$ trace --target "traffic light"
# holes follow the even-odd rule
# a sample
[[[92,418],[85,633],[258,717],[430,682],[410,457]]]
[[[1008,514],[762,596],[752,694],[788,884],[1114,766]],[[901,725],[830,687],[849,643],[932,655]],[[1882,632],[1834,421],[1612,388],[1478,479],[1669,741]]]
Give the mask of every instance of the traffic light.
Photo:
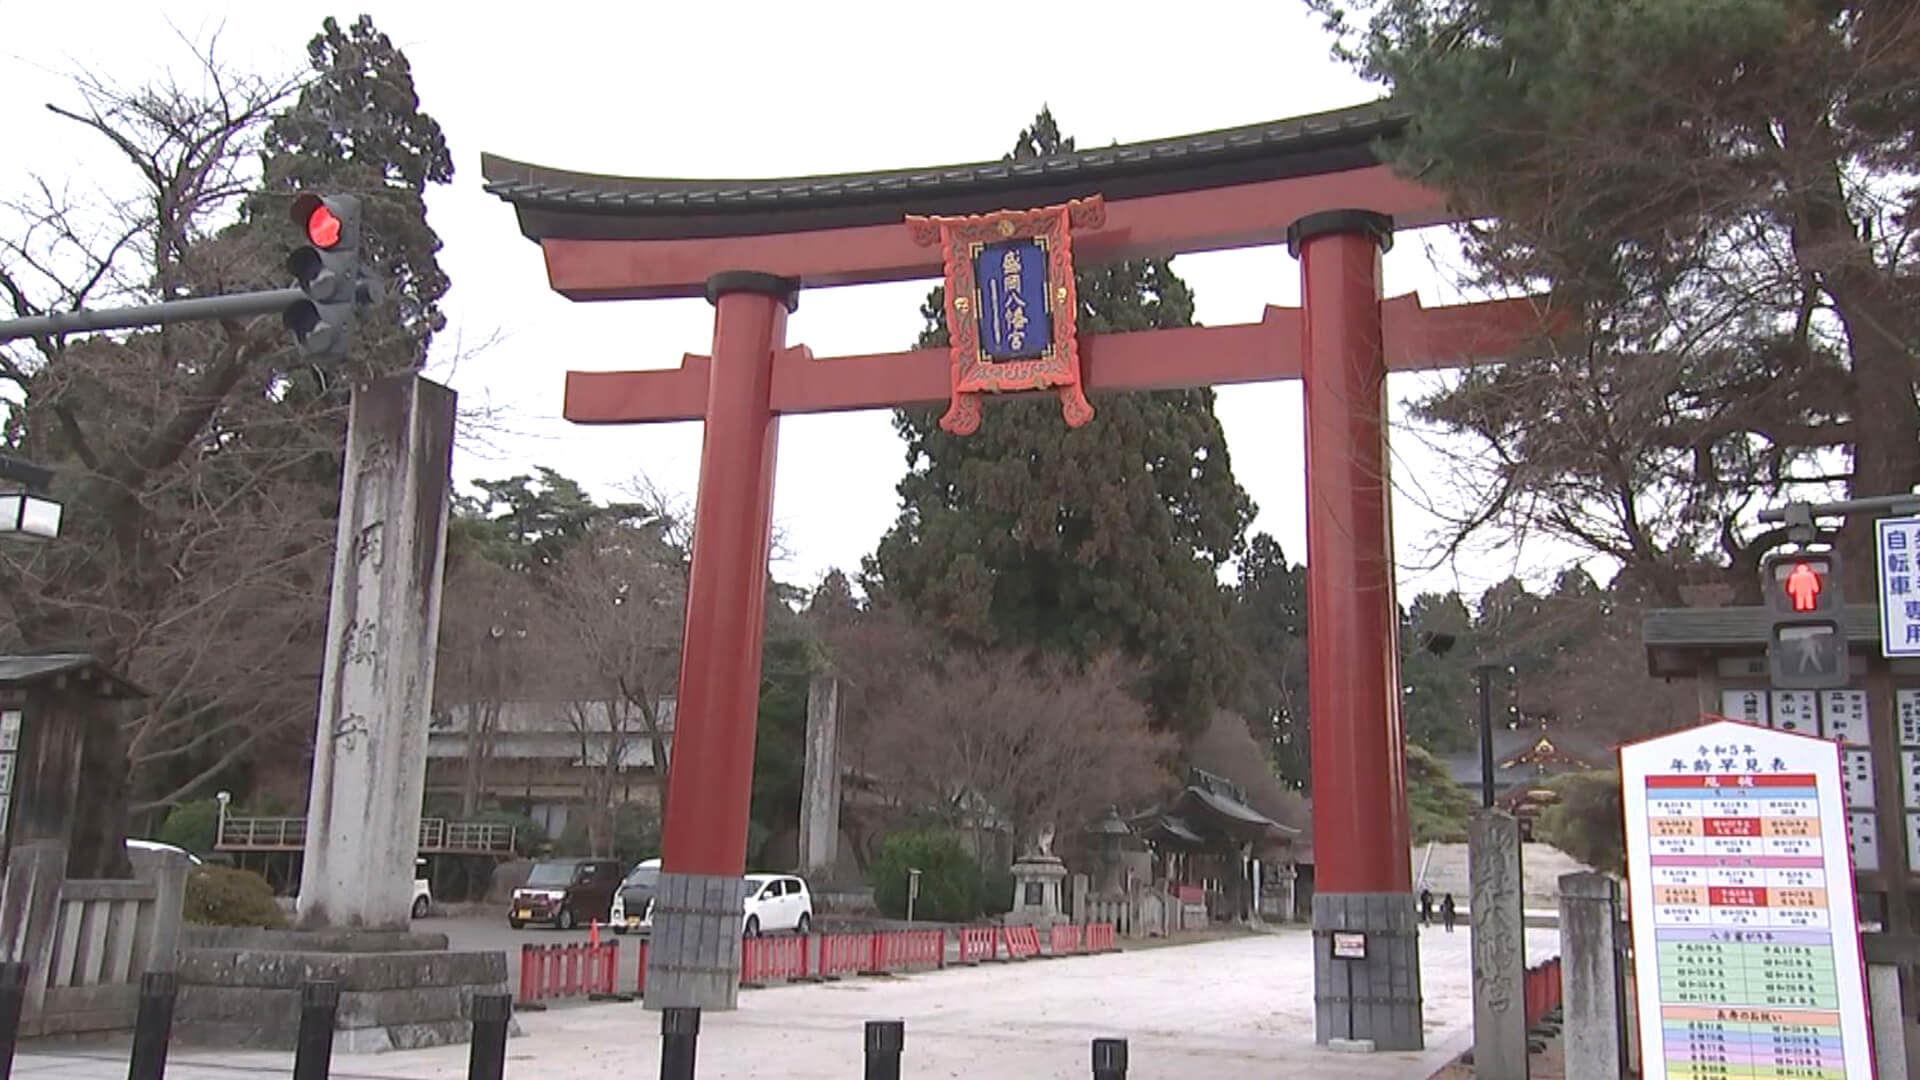
[[[1838,553],[1801,551],[1768,555],[1762,566],[1762,587],[1771,616],[1768,655],[1772,685],[1782,689],[1841,689],[1849,685],[1849,658],[1844,622],[1845,603]]]
[[[355,196],[300,193],[293,202],[291,216],[309,241],[291,251],[286,264],[305,296],[285,309],[283,320],[309,356],[334,360],[345,355],[351,343],[357,304],[370,299],[370,291],[364,279],[360,250],[361,228],[360,200]]]

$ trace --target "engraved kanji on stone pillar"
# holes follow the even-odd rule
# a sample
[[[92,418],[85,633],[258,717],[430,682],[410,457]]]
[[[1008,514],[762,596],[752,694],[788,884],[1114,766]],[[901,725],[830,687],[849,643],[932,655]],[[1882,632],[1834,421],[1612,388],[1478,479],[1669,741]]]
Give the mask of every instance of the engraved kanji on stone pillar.
[[[456,396],[447,388],[410,374],[359,385],[352,395],[307,821],[298,920],[302,927],[405,929],[409,920],[424,779],[439,613]]]

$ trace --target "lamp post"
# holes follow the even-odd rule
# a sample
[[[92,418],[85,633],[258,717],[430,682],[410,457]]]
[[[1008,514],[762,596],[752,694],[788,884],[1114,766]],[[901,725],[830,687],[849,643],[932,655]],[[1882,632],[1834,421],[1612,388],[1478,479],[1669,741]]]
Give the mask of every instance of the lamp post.
[[[216,834],[215,851],[219,850],[224,841],[224,831],[228,813],[228,808],[232,797],[230,792],[223,790],[216,793],[216,800],[218,804],[218,818]]]
[[[909,876],[909,884],[906,911],[906,920],[910,925],[914,920],[914,909],[918,894],[922,871],[917,868],[910,868],[908,872]]]
[[[1511,676],[1513,669],[1512,664],[1483,661],[1474,666],[1478,687],[1479,722],[1478,727],[1481,769],[1482,806],[1489,809],[1495,805],[1496,792],[1491,691],[1491,677],[1494,672],[1505,669]]]
[[[0,493],[0,536],[33,541],[48,541],[59,537],[62,505],[45,494],[53,475],[51,469],[5,455],[0,455],[0,479],[20,484],[20,489]]]

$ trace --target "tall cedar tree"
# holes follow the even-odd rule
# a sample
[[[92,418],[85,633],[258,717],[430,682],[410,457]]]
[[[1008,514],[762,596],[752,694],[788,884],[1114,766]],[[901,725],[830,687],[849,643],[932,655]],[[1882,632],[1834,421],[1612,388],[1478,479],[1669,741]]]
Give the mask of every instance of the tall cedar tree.
[[[1305,565],[1289,563],[1278,542],[1264,532],[1253,537],[1238,564],[1239,579],[1231,615],[1233,631],[1249,669],[1238,711],[1253,736],[1266,752],[1271,767],[1288,786],[1297,790],[1310,790],[1309,718],[1307,676],[1307,614]]]
[[[1158,726],[1190,735],[1204,729],[1216,705],[1232,705],[1243,672],[1228,627],[1229,596],[1218,580],[1219,569],[1240,551],[1255,508],[1233,477],[1225,438],[1213,411],[1214,393],[1204,389],[1092,396],[1096,418],[1078,431],[1066,427],[1051,393],[989,402],[981,429],[961,439],[938,428],[939,408],[898,409],[894,425],[908,443],[909,472],[898,488],[905,509],[865,565],[869,588],[972,647],[1034,649],[1083,661],[1117,648],[1147,671],[1140,692]],[[1189,326],[1194,312],[1191,292],[1164,258],[1079,269],[1077,328],[1081,334]],[[1044,108],[1030,128],[1020,133],[1010,160],[1033,159],[1074,149]],[[921,310],[927,321],[920,347],[947,345],[944,292],[936,288]]]
[[[68,506],[62,541],[39,551],[0,553],[0,588],[11,636],[28,648],[83,648],[99,654],[152,693],[119,728],[105,723],[86,738],[89,785],[68,870],[76,877],[110,876],[121,869],[130,802],[157,808],[243,778],[251,764],[300,760],[311,739],[348,386],[353,378],[418,368],[442,319],[436,307],[448,284],[434,257],[440,243],[424,222],[424,185],[450,180],[453,165],[436,123],[420,112],[405,58],[365,17],[345,30],[330,18],[308,48],[310,72],[287,86],[222,69],[203,57],[200,87],[166,81],[132,90],[78,77],[79,110],[56,109],[110,142],[141,187],[122,203],[98,246],[76,239],[73,207],[54,202],[0,246],[0,295],[19,313],[220,293],[285,284],[284,253],[298,235],[286,213],[297,187],[359,194],[366,204],[371,264],[390,275],[387,300],[369,318],[351,362],[329,371],[304,362],[275,317],[186,324],[119,337],[48,338],[0,350],[0,375],[21,391],[8,399],[8,448],[56,468],[56,493]],[[63,281],[43,267],[78,265],[79,273]]]
[[[1920,215],[1920,5],[1894,0],[1590,0],[1573,3],[1513,3],[1508,0],[1310,0],[1341,36],[1340,52],[1414,117],[1409,134],[1388,149],[1397,167],[1444,191],[1475,221],[1464,230],[1472,263],[1492,287],[1549,285],[1577,331],[1531,360],[1470,373],[1420,405],[1428,420],[1471,436],[1461,531],[1487,526],[1543,532],[1618,561],[1663,604],[1682,604],[1690,585],[1715,580],[1758,602],[1757,560],[1782,534],[1753,524],[1754,508],[1783,498],[1904,493],[1920,482],[1920,412],[1914,399],[1920,322]],[[1872,581],[1869,523],[1857,518],[1843,539],[1856,589]]]

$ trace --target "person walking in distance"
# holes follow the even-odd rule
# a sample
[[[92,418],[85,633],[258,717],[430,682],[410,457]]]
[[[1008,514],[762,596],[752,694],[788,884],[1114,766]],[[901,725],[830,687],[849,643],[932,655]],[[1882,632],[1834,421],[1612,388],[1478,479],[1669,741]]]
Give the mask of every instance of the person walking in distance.
[[[1423,887],[1419,895],[1419,919],[1422,926],[1431,925],[1433,913],[1433,897],[1430,889]]]
[[[1456,919],[1456,908],[1454,899],[1450,891],[1442,898],[1440,910],[1445,930],[1450,933],[1454,931]]]

